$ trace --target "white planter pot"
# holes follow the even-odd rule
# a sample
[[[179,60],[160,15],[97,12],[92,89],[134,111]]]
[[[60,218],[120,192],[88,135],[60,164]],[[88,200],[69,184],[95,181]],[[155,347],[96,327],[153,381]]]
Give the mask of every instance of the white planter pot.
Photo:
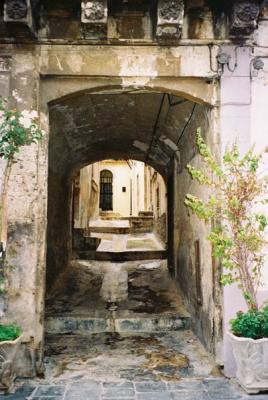
[[[6,341],[0,342],[0,393],[14,393],[14,382],[16,378],[15,363],[16,355],[22,339],[22,335],[16,339],[12,341]]]
[[[232,344],[233,351],[236,362],[237,368],[236,376],[240,384],[248,393],[253,394],[268,390],[268,338],[254,340],[248,338],[238,337],[229,332],[227,334]]]

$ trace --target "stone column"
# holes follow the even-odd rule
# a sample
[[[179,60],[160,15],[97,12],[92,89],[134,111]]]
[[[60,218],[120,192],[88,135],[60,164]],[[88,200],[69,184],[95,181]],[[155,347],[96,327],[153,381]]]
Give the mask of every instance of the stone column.
[[[42,346],[43,332],[43,325],[42,318],[43,308],[45,243],[46,223],[46,197],[47,167],[46,136],[41,143],[23,147],[16,157],[16,161],[13,165],[8,189],[7,213],[8,217],[7,257],[7,271],[8,279],[7,308],[5,316],[6,322],[13,322],[22,326],[24,334],[22,352],[18,359],[18,374],[25,376],[33,376],[39,367],[40,350]],[[10,93],[11,101],[18,110],[38,110],[39,92],[38,52],[30,46],[24,45],[12,55],[10,78]]]

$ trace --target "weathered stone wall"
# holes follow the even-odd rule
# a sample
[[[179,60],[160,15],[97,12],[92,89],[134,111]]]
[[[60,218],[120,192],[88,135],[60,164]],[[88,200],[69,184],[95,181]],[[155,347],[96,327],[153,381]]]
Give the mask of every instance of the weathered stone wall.
[[[166,212],[162,214],[159,217],[154,220],[154,231],[159,238],[160,238],[163,243],[166,243],[167,241],[167,214]]]
[[[35,355],[35,349],[42,349],[43,327],[42,317],[44,310],[44,304],[43,300],[44,290],[46,215],[46,200],[47,164],[46,137],[41,144],[23,148],[18,156],[12,170],[9,186],[7,216],[8,223],[7,228],[7,258],[8,292],[6,300],[6,308],[5,320],[12,321],[23,326],[25,342],[30,342],[33,350],[29,356],[32,360],[35,369],[35,362],[39,364],[40,351]],[[20,110],[38,109],[39,97],[38,50],[34,47],[19,46],[14,53],[14,47],[6,46],[2,52],[10,57],[10,76],[8,80],[6,76],[1,81],[6,81],[5,88],[1,94],[12,95],[12,105]]]
[[[175,178],[174,226],[175,230],[175,237],[174,244],[175,248],[176,272],[175,270],[176,277],[194,321],[196,332],[208,349],[215,354],[215,341],[220,340],[215,331],[215,325],[221,325],[221,321],[216,321],[214,302],[214,287],[217,283],[214,282],[211,248],[207,238],[211,224],[206,224],[198,220],[198,218],[189,211],[184,204],[186,194],[189,193],[207,199],[209,195],[209,191],[192,180],[185,167],[189,163],[197,167],[202,167],[201,157],[197,154],[197,150],[195,142],[195,136],[197,128],[201,127],[203,136],[212,149],[216,154],[219,150],[219,146],[217,142],[216,132],[211,129],[210,121],[213,117],[209,107],[195,105],[192,109],[187,121],[188,123],[179,143],[180,155]],[[195,247],[198,240],[200,252],[199,260],[197,260],[198,255],[195,252]],[[217,301],[221,302],[220,297]],[[199,267],[196,263],[200,263]]]
[[[87,228],[90,217],[93,219],[98,217],[99,213],[99,171],[100,167],[98,163],[96,163],[87,166],[81,169],[78,174],[77,178],[72,182],[73,192],[73,198],[72,202],[73,212],[73,223],[75,228]]]

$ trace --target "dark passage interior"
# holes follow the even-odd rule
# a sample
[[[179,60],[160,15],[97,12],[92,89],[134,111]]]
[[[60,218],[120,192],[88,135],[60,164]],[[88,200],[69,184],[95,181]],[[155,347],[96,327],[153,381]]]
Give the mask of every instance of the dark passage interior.
[[[195,144],[195,131],[200,126],[204,136],[209,142],[210,122],[210,109],[209,105],[195,103],[187,99],[169,94],[143,91],[129,91],[107,90],[103,92],[79,92],[50,104],[49,179],[47,271],[47,314],[46,331],[50,335],[81,333],[110,333],[114,334],[129,333],[178,331],[192,327],[210,351],[214,351],[215,314],[216,306],[210,249],[206,242],[207,228],[186,211],[184,204],[185,193],[200,193],[201,189],[192,182],[185,168],[188,162],[200,163]],[[114,199],[101,199],[102,219],[106,228],[93,237],[85,239],[87,226],[75,225],[75,197],[77,193],[77,177],[87,165],[99,162],[103,160],[134,160],[143,162],[155,169],[163,178],[166,186],[167,200],[166,220],[167,224],[166,240],[167,246],[161,246],[145,257],[143,252],[132,252],[131,257],[114,250],[96,251],[101,239],[121,243],[127,234],[133,248],[139,239],[143,244],[145,252],[150,233],[146,232],[107,230],[107,220],[114,218]],[[104,173],[100,178],[106,184],[112,182],[111,174]],[[201,245],[197,261],[196,242]],[[122,185],[122,192],[128,192],[126,186]],[[130,218],[135,219],[129,212]]]

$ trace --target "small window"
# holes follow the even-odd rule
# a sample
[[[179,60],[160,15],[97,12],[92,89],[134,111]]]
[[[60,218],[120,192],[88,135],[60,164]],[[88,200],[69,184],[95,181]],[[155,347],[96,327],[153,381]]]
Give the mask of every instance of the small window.
[[[124,192],[126,192],[126,187],[122,187],[122,192],[126,193]]]

